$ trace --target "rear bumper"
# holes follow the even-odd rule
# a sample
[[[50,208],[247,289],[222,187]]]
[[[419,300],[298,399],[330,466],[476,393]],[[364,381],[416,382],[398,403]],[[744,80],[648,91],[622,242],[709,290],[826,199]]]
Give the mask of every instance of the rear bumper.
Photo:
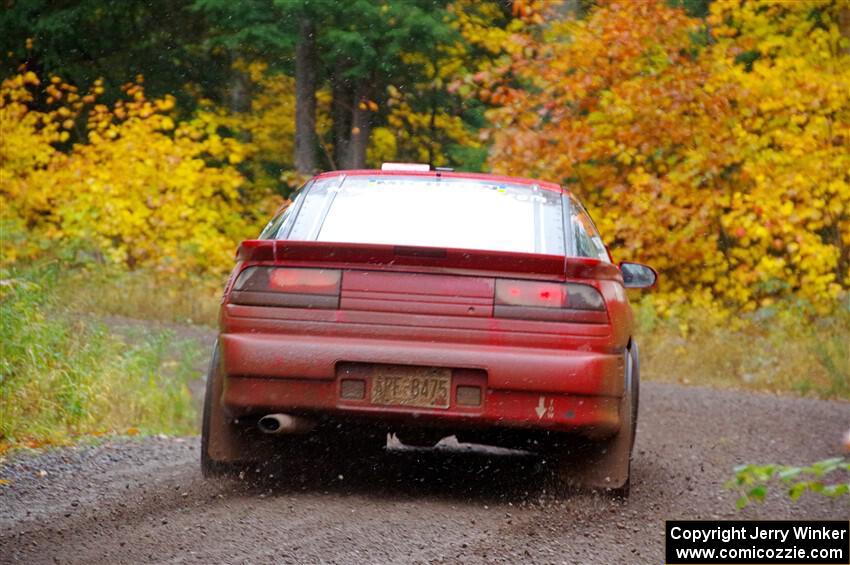
[[[406,422],[418,425],[469,428],[514,427],[576,431],[596,436],[612,435],[620,428],[619,401],[623,393],[623,355],[585,351],[496,345],[416,341],[331,335],[299,335],[275,333],[222,333],[220,337],[223,370],[226,378],[222,404],[233,415],[281,412],[362,417]],[[478,407],[458,406],[455,401],[454,386],[449,407],[443,409],[377,406],[365,401],[353,401],[340,398],[337,374],[340,365],[350,363],[384,363],[452,368],[452,384],[471,384],[483,387],[483,404]]]

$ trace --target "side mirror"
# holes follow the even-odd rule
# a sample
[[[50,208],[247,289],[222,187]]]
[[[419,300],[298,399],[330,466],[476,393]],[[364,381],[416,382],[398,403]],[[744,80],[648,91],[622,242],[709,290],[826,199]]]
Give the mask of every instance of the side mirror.
[[[655,270],[643,264],[628,262],[620,262],[620,268],[624,283],[625,288],[650,288],[656,285],[658,276]]]

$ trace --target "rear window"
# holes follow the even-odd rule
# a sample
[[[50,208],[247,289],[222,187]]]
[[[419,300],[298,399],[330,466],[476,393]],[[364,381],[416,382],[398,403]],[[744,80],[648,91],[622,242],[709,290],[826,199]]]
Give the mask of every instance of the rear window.
[[[263,231],[265,236],[297,240],[460,248],[565,255],[565,241],[562,194],[535,186],[484,180],[450,178],[358,175],[334,177],[317,181],[305,191],[293,222],[282,221],[280,225],[285,229]]]

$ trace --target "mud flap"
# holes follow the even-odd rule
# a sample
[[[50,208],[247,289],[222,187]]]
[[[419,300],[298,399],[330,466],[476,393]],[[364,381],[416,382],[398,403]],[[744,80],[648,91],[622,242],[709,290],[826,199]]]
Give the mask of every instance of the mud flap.
[[[246,426],[239,426],[226,415],[221,405],[223,390],[223,376],[218,343],[216,342],[207,379],[204,408],[202,435],[202,469],[206,475],[224,472],[228,466],[241,463],[250,463],[267,455],[264,442],[259,441],[256,431]]]
[[[628,485],[630,473],[631,449],[630,431],[631,425],[627,423],[616,436],[604,442],[586,443],[576,445],[561,452],[558,467],[559,480],[569,487],[580,489],[600,489],[620,491]]]
[[[631,458],[636,421],[638,376],[637,354],[636,345],[633,350],[626,350],[626,364],[624,393],[620,401],[621,428],[615,436],[604,441],[577,441],[559,449],[557,466],[559,482],[566,486],[579,489],[608,490],[623,496],[628,496]]]

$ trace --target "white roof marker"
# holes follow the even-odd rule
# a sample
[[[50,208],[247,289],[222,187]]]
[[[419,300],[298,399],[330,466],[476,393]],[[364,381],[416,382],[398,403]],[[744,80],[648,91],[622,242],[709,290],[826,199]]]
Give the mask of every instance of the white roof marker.
[[[430,172],[430,165],[421,163],[383,163],[381,169],[383,171],[396,171],[419,172]]]

